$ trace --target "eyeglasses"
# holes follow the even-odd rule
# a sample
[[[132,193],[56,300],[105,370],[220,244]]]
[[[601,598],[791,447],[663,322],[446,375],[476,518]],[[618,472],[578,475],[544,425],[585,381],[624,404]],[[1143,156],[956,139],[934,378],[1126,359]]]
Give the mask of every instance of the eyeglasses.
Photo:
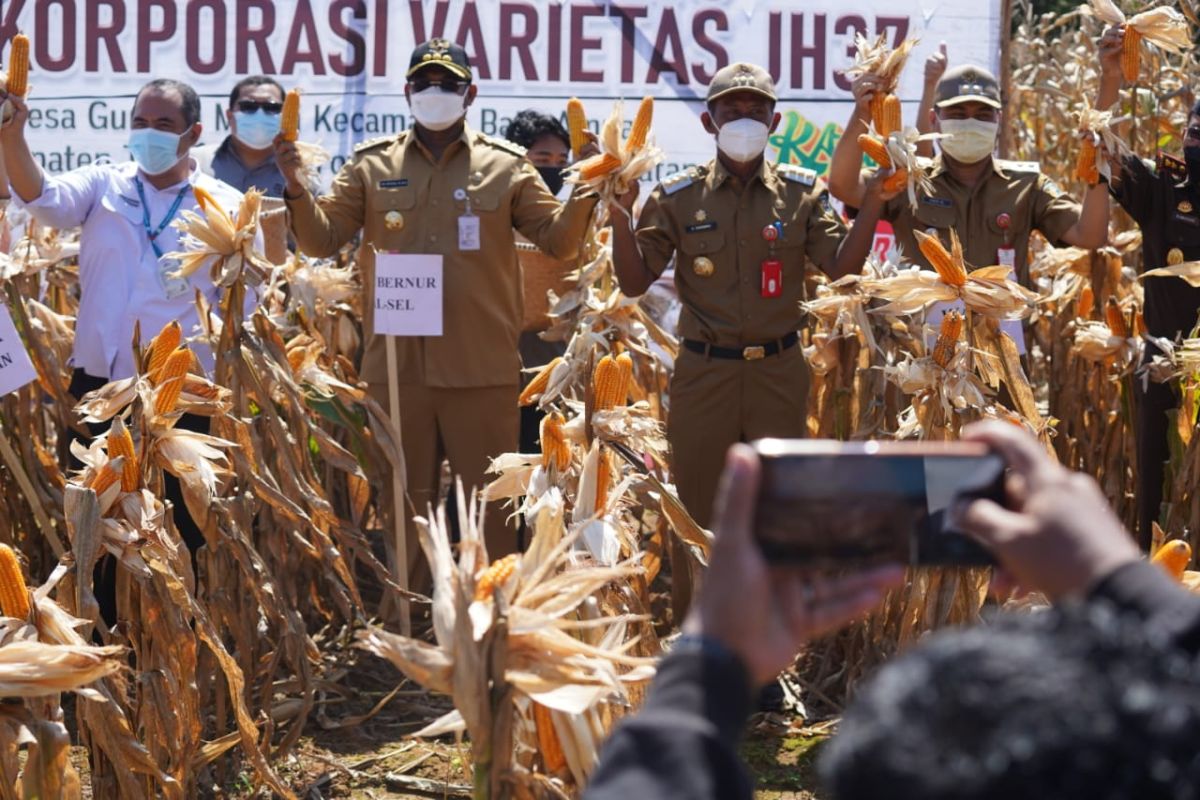
[[[268,114],[275,115],[281,113],[283,106],[283,102],[269,101],[258,101],[246,99],[242,99],[237,102],[237,110],[247,113],[253,113],[261,109]]]
[[[409,81],[413,91],[419,93],[429,88],[434,87],[440,88],[441,91],[448,93],[462,94],[470,83],[465,81],[454,79],[431,80],[417,77]]]

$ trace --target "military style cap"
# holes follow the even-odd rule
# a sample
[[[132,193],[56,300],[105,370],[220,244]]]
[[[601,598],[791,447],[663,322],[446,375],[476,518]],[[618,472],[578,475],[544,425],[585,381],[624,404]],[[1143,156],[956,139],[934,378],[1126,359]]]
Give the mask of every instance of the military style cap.
[[[417,46],[413,52],[406,78],[410,78],[419,71],[427,67],[436,66],[444,68],[459,77],[468,81],[472,81],[472,71],[470,61],[463,47],[443,38],[435,38]]]
[[[983,68],[971,65],[965,65],[948,69],[936,86],[934,102],[936,108],[940,108],[972,101],[980,102],[998,109],[1002,107],[999,84],[995,76]]]
[[[733,92],[748,91],[761,95],[772,101],[777,101],[775,86],[770,74],[762,67],[744,62],[737,62],[724,67],[718,71],[709,85],[706,102],[711,103],[720,97]]]

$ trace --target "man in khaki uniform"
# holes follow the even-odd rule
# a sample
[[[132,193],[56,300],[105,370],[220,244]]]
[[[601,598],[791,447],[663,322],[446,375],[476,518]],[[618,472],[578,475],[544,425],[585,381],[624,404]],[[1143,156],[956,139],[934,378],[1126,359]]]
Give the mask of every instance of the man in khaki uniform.
[[[614,209],[614,266],[624,294],[640,296],[675,257],[675,282],[684,307],[680,323],[682,346],[671,384],[668,435],[672,450],[672,469],[681,500],[700,524],[707,526],[726,452],[733,443],[764,437],[803,437],[806,430],[807,368],[798,342],[806,258],[835,278],[862,268],[884,198],[875,183],[851,233],[829,206],[827,193],[813,171],[766,161],[764,151],[769,133],[779,122],[774,84],[767,72],[758,66],[738,62],[718,71],[710,85],[702,123],[718,139],[716,159],[667,178],[650,195],[634,230]],[[636,191],[620,199],[625,207],[632,207]]]
[[[948,246],[950,229],[954,229],[963,243],[965,261],[973,267],[1004,265],[1012,267],[1022,283],[1028,284],[1027,257],[1030,234],[1036,228],[1053,244],[1097,249],[1107,241],[1108,201],[1104,186],[1089,188],[1082,209],[1039,169],[1036,163],[1004,161],[993,158],[1002,110],[999,83],[983,68],[967,65],[947,70],[936,86],[931,121],[934,130],[947,136],[939,141],[942,154],[925,164],[934,190],[929,194],[919,193],[917,210],[913,210],[905,192],[888,201],[881,216],[894,225],[897,245],[906,258],[926,268],[932,268],[920,252],[913,231],[937,232]],[[828,179],[832,194],[850,206],[861,206],[866,188],[866,176],[861,171],[863,155],[856,138],[867,131],[871,102],[879,82],[870,75],[858,78],[852,87],[857,105],[836,148]]]
[[[360,144],[327,195],[314,199],[301,177],[295,146],[278,139],[276,153],[287,183],[285,195],[296,240],[302,252],[319,257],[332,256],[361,229],[364,235],[360,261],[367,309],[374,308],[375,251],[443,255],[444,284],[443,336],[398,338],[399,392],[408,495],[415,511],[422,514],[436,498],[443,456],[468,489],[482,486],[489,459],[517,447],[519,361],[517,345],[522,319],[521,279],[514,243],[514,228],[549,254],[565,259],[576,255],[596,199],[575,194],[564,206],[552,196],[520,147],[470,130],[465,124],[466,110],[477,94],[469,61],[462,47],[439,38],[415,48],[404,88],[416,123],[410,131]],[[383,404],[388,398],[385,337],[373,335],[371,314],[367,314],[362,376]],[[516,551],[516,535],[498,507],[490,507],[486,529],[489,553],[493,558]],[[409,544],[410,575],[423,574],[423,559],[413,535]]]

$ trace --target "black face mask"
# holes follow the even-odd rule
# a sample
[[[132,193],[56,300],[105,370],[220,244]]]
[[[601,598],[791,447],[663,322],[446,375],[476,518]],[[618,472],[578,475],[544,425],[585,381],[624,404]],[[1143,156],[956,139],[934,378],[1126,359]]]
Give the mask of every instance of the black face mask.
[[[563,172],[561,168],[555,167],[545,167],[539,166],[535,168],[539,174],[551,193],[556,196],[561,190],[564,184]]]
[[[1200,186],[1200,146],[1183,147],[1183,152],[1189,175],[1189,182],[1195,186]]]

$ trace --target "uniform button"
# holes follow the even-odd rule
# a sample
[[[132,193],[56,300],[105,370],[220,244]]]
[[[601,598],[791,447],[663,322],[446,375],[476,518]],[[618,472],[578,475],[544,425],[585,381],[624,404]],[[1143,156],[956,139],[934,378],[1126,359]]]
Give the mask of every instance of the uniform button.
[[[436,242],[437,240],[437,235],[435,234],[431,234],[429,238],[431,242]]]
[[[747,246],[747,242],[745,239],[741,239],[740,241],[739,239],[739,245],[743,247]]]
[[[438,201],[437,199],[433,199],[431,202],[431,205],[435,207],[438,206]]]

